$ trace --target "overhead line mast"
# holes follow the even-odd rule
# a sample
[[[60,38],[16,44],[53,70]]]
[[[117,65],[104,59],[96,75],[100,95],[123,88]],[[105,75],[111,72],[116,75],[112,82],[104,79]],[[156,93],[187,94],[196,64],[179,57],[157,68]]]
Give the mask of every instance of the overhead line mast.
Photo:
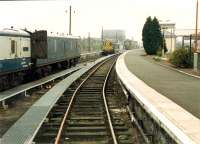
[[[69,18],[69,35],[72,35],[71,30],[71,5],[70,5]]]

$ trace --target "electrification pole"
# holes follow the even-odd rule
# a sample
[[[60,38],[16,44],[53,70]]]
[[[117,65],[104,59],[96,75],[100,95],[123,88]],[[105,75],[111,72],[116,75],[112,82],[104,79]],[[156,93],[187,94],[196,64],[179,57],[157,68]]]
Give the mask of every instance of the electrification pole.
[[[104,38],[104,31],[102,26],[101,39],[101,48],[103,48]]]
[[[69,18],[69,35],[72,35],[71,30],[71,5],[70,5]]]
[[[103,28],[102,26],[102,28],[101,37],[102,43],[104,38],[103,35]]]
[[[90,35],[90,31],[88,34],[88,51],[91,52],[91,46]]]

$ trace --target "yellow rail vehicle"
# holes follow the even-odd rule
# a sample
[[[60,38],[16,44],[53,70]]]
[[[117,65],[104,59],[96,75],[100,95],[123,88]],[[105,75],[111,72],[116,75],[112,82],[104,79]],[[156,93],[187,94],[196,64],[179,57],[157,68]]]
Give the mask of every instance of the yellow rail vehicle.
[[[103,48],[102,49],[104,54],[110,54],[114,53],[114,48],[112,42],[108,40],[105,40],[103,43]]]

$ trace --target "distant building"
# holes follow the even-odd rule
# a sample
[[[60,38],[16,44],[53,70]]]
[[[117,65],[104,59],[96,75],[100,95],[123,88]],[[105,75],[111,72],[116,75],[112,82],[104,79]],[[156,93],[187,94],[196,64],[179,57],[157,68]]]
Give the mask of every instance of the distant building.
[[[173,52],[176,48],[176,42],[175,27],[175,23],[160,23],[162,34],[163,32],[166,43],[166,46],[168,50],[168,54],[169,53]]]
[[[123,30],[104,30],[103,29],[102,34],[103,39],[111,40],[113,42],[124,42],[126,38],[125,35],[125,31]]]
[[[131,40],[127,39],[124,41],[124,49],[129,50],[139,48],[138,42],[136,41]]]

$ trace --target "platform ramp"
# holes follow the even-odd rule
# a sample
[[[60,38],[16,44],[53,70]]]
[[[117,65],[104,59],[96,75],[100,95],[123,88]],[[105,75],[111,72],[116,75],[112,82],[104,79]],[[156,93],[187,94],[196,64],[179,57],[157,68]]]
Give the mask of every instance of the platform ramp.
[[[25,84],[20,85],[11,89],[1,92],[0,93],[0,102],[1,102],[3,107],[6,109],[9,106],[7,106],[5,101],[10,98],[14,97],[19,94],[24,93],[25,97],[26,95],[28,90],[29,90],[36,87],[41,86],[46,83],[50,82],[58,78],[62,77],[78,70],[82,68],[84,66],[82,65],[78,65],[78,66],[68,69],[62,71],[55,74],[53,74],[38,80]]]

